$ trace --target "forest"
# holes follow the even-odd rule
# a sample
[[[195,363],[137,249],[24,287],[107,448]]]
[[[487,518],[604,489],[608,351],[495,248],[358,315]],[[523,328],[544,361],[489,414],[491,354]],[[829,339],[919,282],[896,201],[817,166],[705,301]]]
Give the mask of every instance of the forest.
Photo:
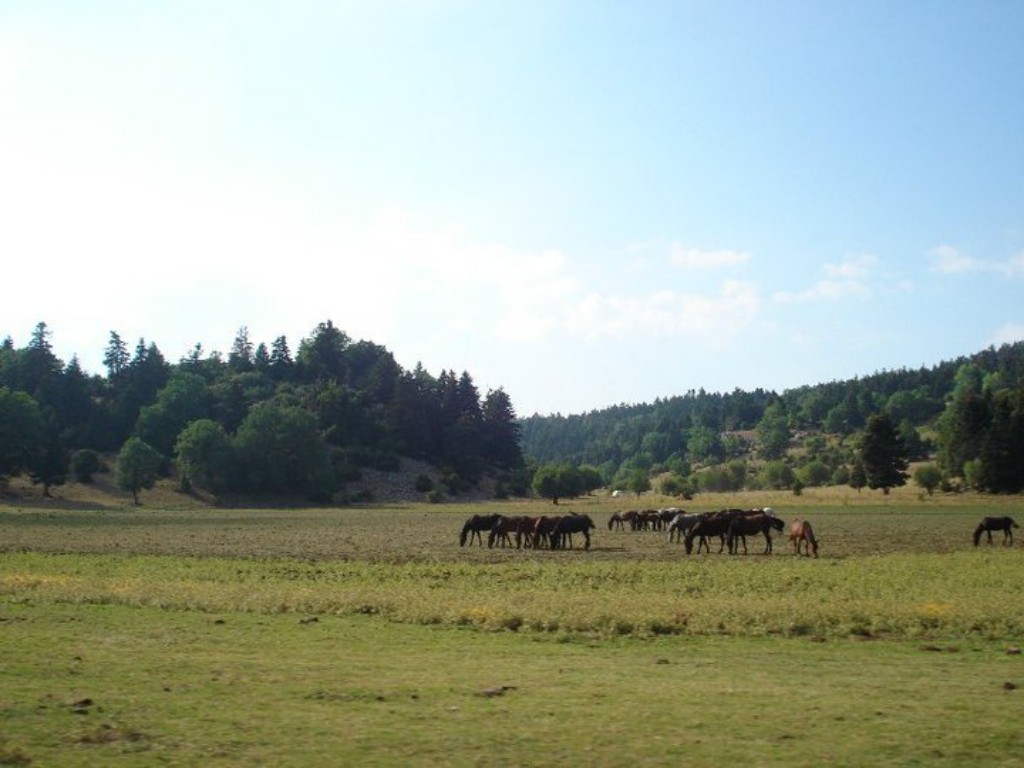
[[[352,339],[329,320],[318,325],[292,352],[285,336],[256,344],[241,327],[227,356],[195,347],[177,362],[168,362],[156,344],[140,338],[132,350],[114,330],[104,350],[105,375],[86,374],[76,356],[66,363],[54,355],[47,325],[39,322],[25,348],[16,348],[9,335],[0,345],[0,491],[12,476],[27,475],[45,494],[70,479],[88,483],[95,473],[115,468],[119,486],[135,497],[162,477],[175,477],[183,491],[203,490],[219,496],[337,502],[363,469],[396,470],[405,456],[437,467],[441,488],[426,476],[416,489],[433,501],[474,489],[487,476],[497,497],[536,495],[556,500],[605,487],[686,497],[705,492],[843,485],[887,491],[912,479],[929,493],[967,488],[996,494],[1024,491],[1024,342],[989,349],[927,368],[897,370],[783,391],[688,392],[648,404],[621,404],[583,414],[517,417],[510,395],[500,388],[480,395],[469,372],[404,370],[384,346]]]
[[[203,489],[218,494],[329,501],[365,468],[396,469],[401,457],[424,459],[440,470],[444,488],[433,488],[425,477],[423,493],[458,493],[476,484],[485,473],[497,478],[497,493],[525,494],[518,422],[509,396],[500,388],[480,395],[469,372],[430,374],[420,366],[405,371],[386,348],[367,341],[354,341],[329,320],[318,325],[293,353],[283,335],[268,345],[251,341],[246,328],[240,328],[227,356],[196,347],[175,364],[167,361],[156,344],[140,338],[133,350],[112,330],[104,355],[105,376],[85,374],[76,356],[66,364],[54,355],[47,325],[39,322],[25,348],[15,348],[9,335],[0,346],[0,481],[25,473],[47,493],[70,476],[83,483],[107,466],[115,453],[119,485],[136,496],[160,477],[176,475],[183,490]]]
[[[804,386],[779,393],[762,390],[713,393],[700,390],[646,404],[623,404],[578,415],[533,416],[522,420],[523,454],[568,476],[567,486],[580,482],[572,468],[594,469],[605,484],[641,491],[660,478],[661,490],[669,494],[766,488],[799,490],[808,486],[843,485],[888,489],[905,483],[910,462],[918,464],[913,479],[928,492],[969,487],[984,492],[1018,492],[1024,489],[1024,341],[923,368],[884,371],[850,380]],[[881,442],[881,465],[872,467],[873,448]]]

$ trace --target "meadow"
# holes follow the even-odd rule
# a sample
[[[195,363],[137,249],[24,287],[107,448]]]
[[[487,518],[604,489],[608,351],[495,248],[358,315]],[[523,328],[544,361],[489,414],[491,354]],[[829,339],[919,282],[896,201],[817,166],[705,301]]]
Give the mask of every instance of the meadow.
[[[91,765],[271,765],[346,764],[543,765],[722,764],[737,761],[767,765],[1024,765],[1021,690],[1024,680],[1024,537],[1014,547],[971,545],[971,530],[983,514],[1018,514],[1019,498],[818,493],[793,496],[701,496],[689,510],[770,504],[783,519],[812,520],[822,542],[820,559],[795,557],[783,538],[769,557],[752,538],[749,555],[690,555],[659,532],[608,531],[606,521],[615,510],[667,503],[661,499],[625,500],[596,496],[558,506],[539,501],[301,509],[225,509],[196,506],[0,507],[0,764]],[[598,526],[591,550],[535,551],[457,545],[459,529],[468,515],[493,511],[514,514],[587,513]]]

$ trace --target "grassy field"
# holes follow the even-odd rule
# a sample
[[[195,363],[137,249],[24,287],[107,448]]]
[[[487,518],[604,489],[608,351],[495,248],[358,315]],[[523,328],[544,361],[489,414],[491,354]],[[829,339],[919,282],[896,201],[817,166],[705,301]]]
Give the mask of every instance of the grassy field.
[[[173,504],[76,508],[71,504],[0,506],[0,765],[402,765],[722,764],[797,765],[1024,765],[1024,656],[1024,547],[972,547],[970,533],[983,514],[1018,514],[1020,499],[817,492],[803,495],[701,497],[691,510],[770,504],[783,519],[812,519],[823,543],[819,560],[795,557],[781,540],[772,556],[714,554],[688,557],[660,533],[607,531],[610,512],[632,506],[660,506],[663,499],[622,500],[594,497],[554,507],[540,502],[332,509],[232,510]],[[555,552],[458,547],[458,532],[467,515],[493,510],[513,514],[587,512],[599,526],[591,549]]]

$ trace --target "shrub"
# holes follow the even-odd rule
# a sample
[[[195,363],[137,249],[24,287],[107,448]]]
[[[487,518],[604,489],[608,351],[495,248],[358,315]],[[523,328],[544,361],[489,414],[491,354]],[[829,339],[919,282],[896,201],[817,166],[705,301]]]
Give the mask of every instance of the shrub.
[[[92,475],[101,471],[103,466],[98,453],[90,449],[82,449],[74,453],[71,464],[73,473],[77,481],[81,483],[91,483],[93,479]]]
[[[421,474],[417,476],[414,485],[414,489],[420,493],[426,493],[435,489],[434,482],[427,474]]]
[[[932,495],[936,487],[938,487],[943,480],[942,472],[935,464],[926,464],[918,467],[914,473],[914,480],[917,485],[923,488],[927,491],[928,495]]]
[[[828,484],[831,478],[831,473],[827,465],[817,459],[813,459],[799,469],[797,473],[798,479],[806,486],[810,487],[823,486]]]

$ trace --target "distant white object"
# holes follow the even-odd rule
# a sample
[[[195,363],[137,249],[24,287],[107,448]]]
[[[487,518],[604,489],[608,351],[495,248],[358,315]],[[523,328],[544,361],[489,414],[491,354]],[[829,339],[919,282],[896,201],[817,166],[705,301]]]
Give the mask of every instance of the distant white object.
[[[623,491],[621,490],[613,490],[611,494],[612,499],[613,498],[617,498],[621,497],[625,495]]]
[[[762,512],[766,515],[770,517],[775,517],[774,512],[772,508],[770,507],[763,507]]]

